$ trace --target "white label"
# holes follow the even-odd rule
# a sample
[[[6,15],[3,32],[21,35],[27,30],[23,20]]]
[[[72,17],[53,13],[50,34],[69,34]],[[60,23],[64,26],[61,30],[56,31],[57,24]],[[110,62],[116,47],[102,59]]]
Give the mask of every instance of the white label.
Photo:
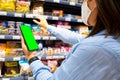
[[[71,21],[71,18],[65,18],[65,21]]]
[[[60,3],[60,0],[55,0],[52,2]]]
[[[43,40],[49,40],[49,37],[47,36],[43,36]]]
[[[56,40],[56,37],[51,36],[50,39],[51,40]]]
[[[15,57],[14,56],[13,61],[19,61],[20,59],[20,57]]]
[[[53,57],[51,56],[47,56],[46,59],[53,59]]]
[[[5,61],[5,58],[0,58],[0,61]]]
[[[52,17],[53,20],[58,20],[60,18],[56,17]]]
[[[22,14],[20,13],[15,13],[15,17],[22,17]]]
[[[44,18],[48,19],[48,16],[44,15]]]
[[[75,2],[69,2],[71,3],[69,4],[74,6],[75,4]]]
[[[4,35],[0,35],[0,39],[5,39],[5,36]]]
[[[10,80],[10,78],[4,78],[1,80]]]
[[[78,19],[78,22],[82,22],[82,19]]]
[[[0,11],[0,15],[7,15],[7,12],[4,12]]]
[[[13,36],[13,39],[20,39],[20,36]]]
[[[59,56],[60,59],[66,58],[63,56]]]
[[[58,56],[53,56],[53,59],[58,59],[60,57]]]
[[[26,18],[33,18],[35,16],[32,14],[26,14]]]
[[[40,40],[40,36],[35,36],[34,35],[35,39]]]

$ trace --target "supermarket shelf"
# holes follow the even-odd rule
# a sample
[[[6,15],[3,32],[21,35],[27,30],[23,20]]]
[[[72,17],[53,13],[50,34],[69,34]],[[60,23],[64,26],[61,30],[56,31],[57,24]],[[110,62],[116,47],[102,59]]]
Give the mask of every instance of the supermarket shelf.
[[[26,78],[22,77],[13,77],[9,78],[0,78],[0,80],[28,80]]]
[[[42,60],[51,59],[62,59],[66,58],[66,55],[57,55],[49,56],[43,55],[42,58],[41,57],[40,55],[39,58],[41,58]],[[0,58],[1,63],[2,62],[9,61],[13,61],[26,60],[25,56],[18,56],[20,57],[7,58]]]
[[[35,18],[37,16],[34,14],[25,14],[13,12],[10,12],[0,11],[0,16],[14,17],[23,18]],[[82,23],[82,20],[80,19],[72,18],[58,17],[54,16],[50,16],[44,15],[44,17],[48,20],[58,20],[63,21],[76,22]]]
[[[52,16],[44,15],[44,17],[48,20],[57,20],[62,21],[75,22],[82,23],[82,19],[71,18],[67,17],[62,17]],[[25,14],[25,18],[35,18],[36,16],[37,15],[31,14]]]
[[[12,12],[0,11],[0,16],[4,16],[15,17],[24,18],[24,14],[20,13]]]
[[[5,61],[17,61],[26,59],[25,56],[19,56],[19,57],[7,58],[0,58],[0,61],[4,62]]]
[[[21,38],[21,36],[19,35],[0,35],[0,39],[13,40],[20,40]],[[55,37],[53,36],[35,36],[35,39],[38,40],[59,40]]]
[[[57,3],[67,5],[79,7],[81,7],[81,3],[70,2],[59,0],[39,0],[42,1],[54,3]]]

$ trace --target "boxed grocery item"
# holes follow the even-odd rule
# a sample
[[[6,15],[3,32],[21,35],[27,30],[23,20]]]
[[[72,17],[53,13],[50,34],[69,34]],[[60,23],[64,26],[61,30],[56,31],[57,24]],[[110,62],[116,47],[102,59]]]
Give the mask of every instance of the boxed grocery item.
[[[16,3],[16,12],[22,13],[26,13],[30,11],[30,1],[24,0],[17,0]]]
[[[14,62],[16,61],[12,62],[5,62],[4,65],[4,75],[7,77],[18,77],[19,75],[19,70],[20,72],[18,62]]]
[[[0,10],[4,11],[13,12],[15,11],[15,0],[0,0]]]
[[[27,75],[32,76],[33,74],[32,75],[32,70],[31,70],[27,60],[21,60],[19,61],[20,69],[20,75]]]
[[[2,72],[3,62],[0,62],[0,77],[2,77]]]
[[[52,12],[52,16],[64,17],[63,16],[63,12],[65,11],[61,10],[53,10]]]
[[[7,41],[7,47],[5,56],[8,57],[22,56],[23,54],[21,47],[21,45],[20,41]]]
[[[33,2],[32,5],[32,7],[31,11],[33,11],[30,13],[42,15],[44,14],[44,8],[43,7],[44,3],[39,1],[40,2],[36,1],[38,2]]]
[[[41,36],[43,34],[40,34],[40,26],[36,24],[32,24],[32,26],[31,26],[33,34],[37,36]]]
[[[49,67],[51,72],[54,72],[57,68],[57,64],[58,64],[57,60],[48,60],[48,67]]]
[[[13,21],[8,21],[8,27],[9,35],[14,35],[15,33],[15,22]]]
[[[0,21],[0,34],[6,34],[6,36],[9,32],[7,26],[8,28],[8,23],[4,21]]]
[[[0,43],[0,58],[3,57],[5,57],[6,47],[6,43]]]
[[[20,26],[21,24],[22,26],[23,22],[16,22],[16,30],[15,34],[17,35],[21,35]]]

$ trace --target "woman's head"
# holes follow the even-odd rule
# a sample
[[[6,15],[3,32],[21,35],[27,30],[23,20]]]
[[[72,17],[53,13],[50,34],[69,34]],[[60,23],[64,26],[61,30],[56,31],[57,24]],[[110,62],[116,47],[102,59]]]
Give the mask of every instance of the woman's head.
[[[113,35],[117,37],[120,37],[120,0],[84,0],[84,2],[87,2],[88,6],[91,11],[91,13],[88,19],[88,24],[92,26],[94,26],[92,32],[88,35],[90,36],[94,35],[99,32],[103,30],[106,30],[107,31],[106,36],[111,35]]]

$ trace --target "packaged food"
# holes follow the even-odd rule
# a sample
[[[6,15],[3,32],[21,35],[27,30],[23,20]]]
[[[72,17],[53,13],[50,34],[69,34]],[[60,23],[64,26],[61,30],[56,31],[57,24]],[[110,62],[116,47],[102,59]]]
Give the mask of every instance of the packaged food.
[[[0,10],[10,12],[14,12],[15,10],[15,0],[0,0]]]
[[[22,56],[23,54],[21,47],[21,45],[20,41],[7,41],[7,44],[6,55],[4,56],[9,57]]]
[[[40,2],[33,2],[32,5],[32,13],[35,14],[43,15],[44,14],[44,10],[43,5],[45,3],[38,1]]]
[[[17,1],[16,4],[16,12],[22,13],[26,13],[30,11],[30,1]]]
[[[9,32],[8,33],[8,29],[7,26],[8,28],[8,23],[3,21],[1,21],[0,24],[0,34],[6,34],[6,36]]]
[[[14,35],[15,33],[15,22],[13,21],[8,21],[8,27],[9,35]]]
[[[3,57],[5,57],[6,49],[6,43],[0,43],[0,58]]]
[[[7,77],[18,77],[19,75],[19,70],[20,72],[18,62],[14,62],[16,61],[12,62],[5,62],[4,67],[5,68],[4,71],[4,75]]]

